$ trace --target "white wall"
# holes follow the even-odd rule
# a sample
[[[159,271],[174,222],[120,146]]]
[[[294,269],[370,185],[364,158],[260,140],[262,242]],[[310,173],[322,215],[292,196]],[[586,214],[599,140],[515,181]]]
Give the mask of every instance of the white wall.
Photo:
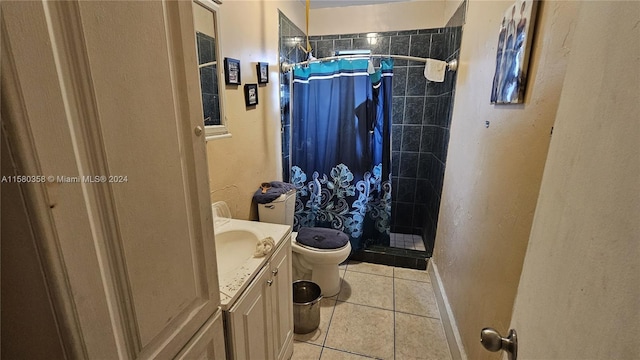
[[[445,24],[443,20],[444,0],[430,0],[428,1],[413,1],[332,8],[311,9],[310,13],[309,30],[310,35],[323,35],[393,31],[400,30],[410,30],[441,27]],[[305,27],[303,22],[300,27],[304,31]]]
[[[453,15],[460,5],[464,0],[446,0],[444,1],[443,12],[444,16],[443,17],[445,24],[451,17]]]
[[[529,70],[530,75],[524,105],[490,105],[490,93],[494,73],[498,30],[504,12],[514,1],[474,1],[469,2],[462,39],[448,156],[433,260],[437,266],[467,353],[470,359],[489,359],[498,356],[483,349],[478,341],[480,329],[489,325],[505,332],[508,328],[535,209],[543,171],[570,49],[578,3],[559,1],[540,2],[539,17]],[[485,128],[485,120],[490,122],[489,128]]]
[[[638,150],[640,130],[640,29],[638,25],[640,2],[592,2],[583,4],[577,20],[576,32],[543,180],[515,307],[512,324],[521,340],[519,354],[523,359],[636,359],[640,353],[640,223],[640,156]]]
[[[220,7],[220,41],[222,48],[221,57],[229,57],[241,60],[242,86],[228,86],[225,91],[225,112],[227,125],[232,137],[226,139],[214,140],[207,143],[211,197],[212,202],[222,200],[228,203],[233,217],[241,219],[255,218],[251,207],[252,195],[263,181],[282,180],[279,86],[279,15],[278,10],[282,11],[289,19],[302,28],[304,24],[304,5],[298,0],[258,1],[225,0]],[[269,83],[258,88],[259,104],[254,108],[245,108],[243,84],[257,83],[256,62],[269,62]]]

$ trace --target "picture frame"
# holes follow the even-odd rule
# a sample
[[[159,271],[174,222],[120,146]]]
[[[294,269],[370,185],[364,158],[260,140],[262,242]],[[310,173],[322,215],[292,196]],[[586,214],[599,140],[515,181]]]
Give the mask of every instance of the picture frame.
[[[534,31],[538,4],[538,0],[517,0],[505,11],[498,35],[495,72],[493,80],[490,100],[491,104],[520,104],[524,102],[529,58]]]
[[[256,66],[257,74],[258,84],[265,84],[269,82],[269,72],[268,68],[269,64],[264,62],[258,62]]]
[[[258,85],[256,84],[245,84],[244,86],[245,104],[248,108],[250,106],[254,106],[258,104]]]
[[[225,85],[241,85],[241,78],[240,61],[236,59],[225,57],[224,60],[224,69]]]

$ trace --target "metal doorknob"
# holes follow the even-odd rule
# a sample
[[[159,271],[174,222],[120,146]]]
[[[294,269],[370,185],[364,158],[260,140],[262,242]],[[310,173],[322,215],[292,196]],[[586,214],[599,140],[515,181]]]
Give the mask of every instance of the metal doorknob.
[[[490,351],[495,352],[502,350],[507,351],[509,360],[517,360],[517,334],[514,329],[510,329],[507,337],[503,338],[498,331],[492,328],[484,328],[481,332],[481,337],[480,341],[485,348]]]

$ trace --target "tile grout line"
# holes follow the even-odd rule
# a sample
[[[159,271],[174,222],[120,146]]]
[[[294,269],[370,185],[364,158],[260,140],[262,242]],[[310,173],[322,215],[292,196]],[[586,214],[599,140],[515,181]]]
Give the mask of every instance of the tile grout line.
[[[442,319],[440,318],[435,317],[427,315],[423,315],[411,313],[404,311],[394,311],[395,314],[395,312],[407,315],[415,316],[423,318],[425,318],[442,321]]]
[[[322,348],[324,349],[325,348],[344,353],[356,355],[367,358],[373,359],[377,359],[378,358],[362,353],[361,353],[345,350],[337,348],[329,347],[331,346],[327,346]]]
[[[394,312],[394,310],[392,309],[385,308],[369,305],[347,301],[341,300],[337,300],[337,302],[345,303],[353,305],[366,307],[369,308],[387,311]]]
[[[336,297],[335,301],[332,308],[331,314],[324,339],[321,346],[322,347],[321,352],[321,356],[325,346],[327,340],[331,324],[335,311],[336,305],[337,307],[338,298],[342,289],[342,284],[346,275],[346,273],[348,266],[348,260],[345,265],[345,267],[342,278],[340,280],[340,288],[339,293],[335,295]]]
[[[328,337],[328,335],[333,317],[333,316],[335,312],[335,308],[337,304],[337,298],[336,296],[336,300],[332,306],[331,315],[329,318],[329,324],[328,322],[326,333],[323,341],[321,346],[324,348],[325,345]]]
[[[374,274],[374,273],[367,272],[355,270],[351,270],[351,271],[362,274],[366,274],[371,275],[384,277],[388,278],[392,278],[393,276],[393,274],[389,276],[389,275]],[[385,266],[384,264],[383,266]]]
[[[322,352],[324,352],[325,344],[327,343],[327,339],[329,336],[329,330],[331,327],[331,321],[333,321],[333,313],[334,315],[336,311],[336,307],[338,304],[338,298],[340,295],[341,290],[342,292],[342,282],[344,281],[344,277],[347,276],[347,270],[349,267],[349,261],[347,261],[344,265],[344,269],[342,277],[340,279],[340,289],[336,295],[336,300],[333,304],[333,308],[331,310],[331,315],[329,318],[329,324],[327,324],[327,332],[324,336],[324,340],[322,340],[322,346],[321,344],[322,349],[320,351],[320,357],[322,357]]]
[[[386,275],[378,274],[367,272],[355,270],[351,270],[351,271],[362,274],[374,275],[377,276],[389,278],[397,278],[401,280],[414,281],[424,283],[429,283],[432,281],[419,280],[407,278],[399,277],[399,278],[395,276],[395,271],[393,275]],[[424,271],[426,274],[426,270],[421,270],[413,269],[409,268],[408,270]],[[384,266],[389,266],[387,265],[381,265]]]

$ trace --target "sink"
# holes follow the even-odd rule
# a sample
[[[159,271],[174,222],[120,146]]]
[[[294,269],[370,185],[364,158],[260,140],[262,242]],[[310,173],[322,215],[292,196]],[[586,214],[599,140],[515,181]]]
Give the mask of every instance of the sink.
[[[275,224],[226,218],[214,217],[214,225],[216,256],[218,273],[220,297],[220,305],[223,310],[228,311],[240,297],[248,285],[259,273],[270,259],[271,256],[253,257],[258,241],[270,237],[275,241],[274,250],[284,241],[290,241],[291,227],[286,225]],[[214,214],[225,213],[218,208]]]
[[[246,229],[231,228],[229,229],[223,229],[215,234],[216,255],[218,270],[220,274],[225,274],[243,265],[248,259],[252,258],[255,251],[257,242],[262,238],[257,232]]]

